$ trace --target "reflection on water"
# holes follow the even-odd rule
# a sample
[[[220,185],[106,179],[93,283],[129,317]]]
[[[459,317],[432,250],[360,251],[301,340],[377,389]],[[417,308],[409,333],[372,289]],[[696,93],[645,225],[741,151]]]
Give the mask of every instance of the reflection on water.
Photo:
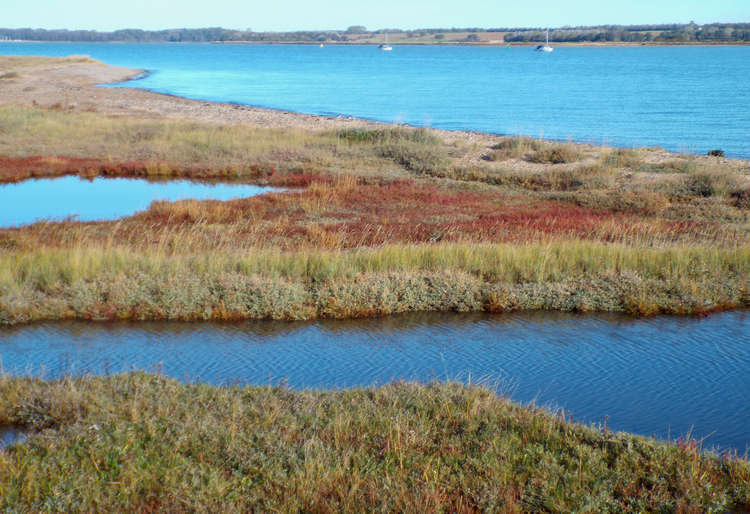
[[[163,182],[124,178],[96,178],[92,180],[83,179],[76,176],[68,176],[58,178],[29,180],[13,184],[0,185],[0,227],[5,227],[25,224],[44,219],[60,220],[69,217],[75,217],[82,221],[120,218],[145,209],[155,200],[209,199],[224,200],[253,196],[274,190],[269,188],[245,184],[218,184],[202,183],[183,180]]]
[[[733,447],[744,452],[750,440],[750,313],[734,312],[701,319],[669,317],[637,319],[613,315],[600,316],[543,313],[504,315],[470,314],[417,314],[367,320],[306,322],[249,322],[236,324],[147,322],[138,324],[65,322],[0,329],[0,358],[7,373],[56,377],[65,372],[106,374],[138,369],[157,370],[179,379],[223,384],[236,382],[266,384],[284,381],[294,388],[336,388],[386,383],[395,379],[421,380],[448,379],[493,385],[516,400],[564,408],[579,420],[602,423],[607,415],[609,427],[672,439],[691,431],[697,437],[707,437],[706,446]]]

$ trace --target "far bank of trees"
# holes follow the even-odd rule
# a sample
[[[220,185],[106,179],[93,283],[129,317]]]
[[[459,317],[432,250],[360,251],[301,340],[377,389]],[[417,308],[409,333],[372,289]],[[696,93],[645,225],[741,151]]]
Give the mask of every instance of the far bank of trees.
[[[674,43],[727,42],[750,42],[750,23],[734,24],[721,24],[699,25],[692,23],[685,25],[649,25],[627,26],[579,27],[566,27],[550,31],[550,40],[556,42],[593,42],[624,42],[628,43],[649,42]],[[541,42],[545,40],[546,30],[540,29],[508,30],[504,38],[506,42]]]
[[[372,31],[361,25],[355,25],[341,31],[258,32],[250,30],[234,30],[217,27],[196,29],[172,29],[156,31],[148,31],[137,29],[126,29],[108,32],[77,30],[50,30],[26,28],[16,29],[0,29],[0,39],[61,42],[234,42],[246,41],[255,42],[343,42],[382,35],[383,33],[400,34],[410,39],[414,38],[449,39],[446,35],[457,33],[469,33],[464,41],[480,41],[476,33],[485,32],[503,33],[504,40],[509,43],[534,43],[544,41],[546,30],[542,28],[438,28],[413,30],[383,29]],[[717,43],[750,42],[750,23],[711,24],[701,25],[691,24],[576,27],[557,28],[550,31],[550,40],[554,42],[575,42],[680,43]]]

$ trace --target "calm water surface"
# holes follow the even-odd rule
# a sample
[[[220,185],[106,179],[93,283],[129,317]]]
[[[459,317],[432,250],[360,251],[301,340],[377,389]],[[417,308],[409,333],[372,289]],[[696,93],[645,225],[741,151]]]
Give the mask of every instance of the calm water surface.
[[[239,381],[254,384],[274,384],[284,380],[293,388],[342,388],[386,383],[395,379],[454,379],[496,386],[517,401],[564,408],[580,421],[607,422],[614,429],[674,439],[691,431],[697,437],[706,437],[706,447],[734,448],[744,452],[750,443],[750,313],[734,312],[702,319],[667,317],[639,320],[625,317],[551,314],[493,315],[419,314],[361,321],[327,321],[308,323],[252,322],[239,324],[127,323],[96,324],[80,322],[38,324],[0,330],[0,359],[5,370],[16,375],[60,376],[63,372],[105,374],[137,369],[157,370],[179,379],[223,384]]]
[[[258,195],[274,189],[244,184],[211,184],[186,181],[152,182],[140,179],[109,178],[82,179],[74,175],[60,178],[29,180],[14,184],[0,185],[0,227],[16,226],[44,219],[62,219],[72,216],[82,221],[120,218],[145,209],[155,200],[209,199],[224,200]]]
[[[527,47],[497,48],[439,46],[396,46],[393,52],[381,52],[372,46],[330,46],[282,45],[9,43],[0,45],[0,53],[57,56],[85,53],[108,63],[149,70],[149,77],[125,85],[199,99],[230,102],[325,115],[345,115],[449,129],[463,129],[627,146],[661,146],[671,150],[700,153],[722,147],[730,156],[750,158],[750,145],[746,129],[750,124],[750,47],[560,47],[552,54],[538,53]]]

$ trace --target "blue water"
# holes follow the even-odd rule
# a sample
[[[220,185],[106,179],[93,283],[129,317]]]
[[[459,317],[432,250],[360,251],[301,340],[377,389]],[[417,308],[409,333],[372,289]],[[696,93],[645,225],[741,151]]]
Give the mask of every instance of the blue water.
[[[17,427],[0,425],[0,450],[2,450],[6,447],[11,445],[23,443],[26,439],[27,435],[24,431]]]
[[[244,184],[209,184],[181,180],[165,182],[153,182],[141,179],[109,178],[82,179],[74,175],[60,178],[28,180],[19,183],[0,185],[0,227],[23,225],[44,219],[57,220],[72,217],[81,221],[108,220],[124,217],[145,209],[154,201],[161,200],[206,199],[225,200],[258,195],[274,189]]]
[[[111,323],[61,322],[0,329],[0,363],[8,374],[56,377],[65,372],[104,374],[139,369],[161,372],[182,380],[224,384],[236,381],[262,385],[285,381],[293,388],[337,388],[386,383],[396,379],[448,379],[487,384],[515,400],[562,408],[579,421],[604,423],[614,429],[674,439],[689,433],[705,440],[704,447],[734,448],[743,453],[750,447],[750,313],[734,312],[703,318],[660,317],[651,319],[549,313],[502,315],[417,314],[379,319],[306,323],[250,322],[237,324],[144,322],[140,323]]]
[[[560,47],[552,54],[537,53],[527,47],[499,48],[437,46],[395,47],[393,52],[381,52],[371,46],[339,46],[269,45],[9,43],[0,45],[0,53],[59,56],[85,53],[105,62],[152,71],[148,77],[126,85],[193,98],[229,102],[324,115],[344,115],[448,129],[459,129],[627,146],[661,146],[669,150],[698,153],[721,147],[729,156],[750,158],[750,141],[746,135],[750,120],[750,47]]]

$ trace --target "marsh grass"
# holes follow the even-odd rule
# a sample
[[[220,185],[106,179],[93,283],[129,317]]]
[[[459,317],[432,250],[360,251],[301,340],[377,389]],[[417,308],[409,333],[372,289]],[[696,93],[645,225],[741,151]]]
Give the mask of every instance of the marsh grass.
[[[254,179],[259,170],[269,172],[318,172],[324,168],[329,174],[345,170],[351,172],[372,172],[387,161],[373,152],[365,153],[330,133],[298,130],[263,129],[249,126],[231,126],[200,124],[177,121],[160,121],[107,117],[91,113],[15,107],[2,107],[0,111],[0,129],[4,136],[0,143],[0,155],[16,158],[76,158],[109,163],[114,171],[122,162],[153,176],[171,177],[189,172],[207,177]],[[35,168],[27,165],[19,176],[4,176],[10,173],[0,168],[0,180],[17,180],[34,176]],[[75,173],[75,168],[64,172]]]
[[[472,168],[462,167],[455,167],[451,169],[428,173],[434,176],[443,177],[472,182],[482,182],[487,184],[519,188],[530,191],[571,191],[585,189],[604,189],[614,185],[617,174],[614,169],[596,165],[582,165],[563,169],[547,169],[540,171],[521,170],[509,168],[505,169],[486,168],[476,167]]]
[[[316,132],[103,117],[97,114],[15,108],[0,108],[0,154],[0,177],[5,181],[60,174],[200,178],[262,182],[302,189],[227,202],[208,201],[156,202],[147,210],[119,221],[42,223],[0,231],[0,319],[4,323],[63,318],[192,319],[298,318],[364,316],[423,310],[492,310],[537,309],[624,311],[638,314],[707,312],[747,306],[748,216],[741,174],[718,163],[695,162],[690,170],[642,179],[636,170],[621,168],[632,156],[624,150],[610,164],[587,146],[582,162],[535,166],[523,161],[498,170],[484,160],[472,167],[463,149],[441,140],[433,131],[401,127],[361,128]],[[505,139],[495,151],[540,152],[566,144]]]
[[[418,384],[401,382],[377,388],[336,391],[291,391],[283,387],[217,387],[201,384],[185,384],[157,375],[138,373],[100,378],[66,378],[51,381],[0,376],[0,421],[35,430],[27,442],[0,452],[0,509],[11,511],[271,511],[342,512],[599,511],[719,511],[750,506],[750,467],[745,460],[702,452],[699,444],[687,437],[672,445],[641,437],[570,423],[560,416],[535,408],[515,405],[486,388],[448,383]]]
[[[280,252],[275,250],[174,255],[167,251],[135,252],[124,249],[41,250],[31,253],[8,251],[0,256],[0,322],[4,324],[66,318],[99,319],[300,319],[360,317],[415,311],[499,311],[519,310],[616,311],[650,315],[659,313],[692,314],[750,306],[748,267],[750,249],[686,248],[643,250],[621,246],[570,242],[551,245],[410,245],[336,252]]]

